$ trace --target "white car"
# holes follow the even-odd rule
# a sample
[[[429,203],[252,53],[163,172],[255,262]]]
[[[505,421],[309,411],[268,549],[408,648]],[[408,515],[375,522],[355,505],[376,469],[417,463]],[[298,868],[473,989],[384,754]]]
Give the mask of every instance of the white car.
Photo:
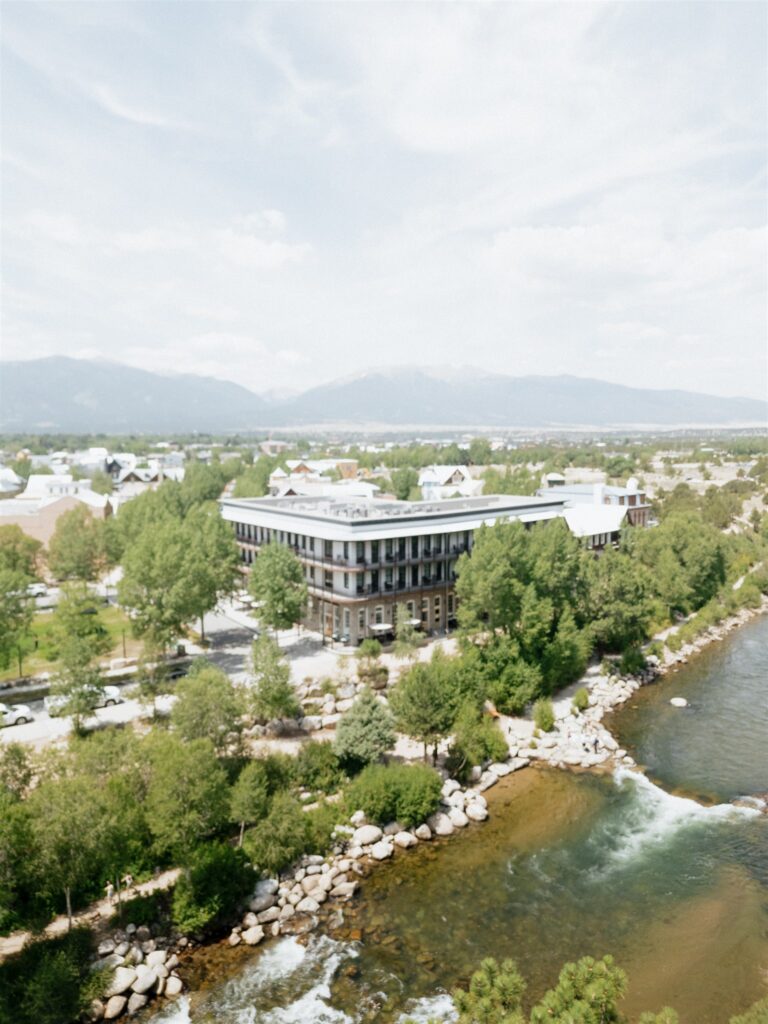
[[[43,583],[38,582],[30,584],[27,588],[27,594],[32,597],[38,597],[45,596],[47,593],[48,587]]]
[[[30,708],[26,705],[20,704],[11,706],[4,703],[0,703],[0,726],[5,726],[22,725],[33,721],[33,716]]]
[[[94,696],[94,701],[90,707],[95,708],[112,706],[125,702],[119,688],[113,685],[104,685]],[[45,709],[52,718],[63,714],[67,703],[66,697],[59,695],[48,695],[43,701]]]

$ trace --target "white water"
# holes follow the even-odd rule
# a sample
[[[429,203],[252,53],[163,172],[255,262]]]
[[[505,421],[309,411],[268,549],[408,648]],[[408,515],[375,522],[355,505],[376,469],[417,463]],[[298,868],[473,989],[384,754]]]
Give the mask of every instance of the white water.
[[[668,793],[642,774],[622,767],[615,769],[613,776],[616,787],[632,791],[632,798],[620,816],[607,818],[600,824],[591,837],[591,845],[603,853],[597,873],[601,875],[622,868],[668,841],[678,832],[690,827],[755,817],[760,813],[758,809],[728,803],[705,806],[694,800]]]

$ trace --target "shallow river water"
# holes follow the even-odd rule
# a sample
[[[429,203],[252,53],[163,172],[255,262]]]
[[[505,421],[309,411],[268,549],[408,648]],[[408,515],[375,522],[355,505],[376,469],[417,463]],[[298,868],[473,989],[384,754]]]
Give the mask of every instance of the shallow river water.
[[[376,869],[336,927],[302,942],[288,936],[258,951],[221,950],[202,959],[197,979],[202,989],[152,1019],[165,1024],[344,1024],[435,1017],[450,1021],[445,992],[465,979],[484,956],[514,957],[528,981],[531,1000],[554,982],[562,962],[583,955],[611,952],[630,975],[630,994],[623,1007],[633,1021],[642,1010],[675,1005],[684,1024],[722,1024],[768,991],[768,817],[728,803],[734,797],[768,791],[768,617],[761,617],[665,680],[641,691],[608,724],[648,772],[649,778],[623,770],[603,775],[532,768],[509,777],[488,793],[491,820],[438,843],[424,844]],[[670,696],[685,696],[692,706],[677,710],[668,704]]]

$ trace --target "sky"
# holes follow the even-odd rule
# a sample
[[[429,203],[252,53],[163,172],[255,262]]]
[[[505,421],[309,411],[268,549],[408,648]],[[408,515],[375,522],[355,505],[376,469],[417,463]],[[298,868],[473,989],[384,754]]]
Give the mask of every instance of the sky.
[[[678,387],[724,395],[768,395],[766,204],[768,6],[762,3],[366,3],[6,2],[2,3],[2,359],[61,355],[114,360],[161,372],[190,372],[233,380],[259,392],[288,393],[377,366],[475,367],[509,375],[573,373],[643,387]]]

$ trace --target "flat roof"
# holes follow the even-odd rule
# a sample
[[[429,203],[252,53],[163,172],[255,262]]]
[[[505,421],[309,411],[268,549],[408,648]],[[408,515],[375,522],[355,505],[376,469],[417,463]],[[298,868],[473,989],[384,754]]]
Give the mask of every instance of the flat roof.
[[[434,501],[407,502],[378,499],[352,498],[348,499],[319,496],[305,496],[244,499],[220,499],[222,517],[227,521],[248,523],[270,529],[310,534],[327,540],[391,539],[416,534],[431,535],[477,529],[484,525],[491,525],[501,519],[518,519],[524,523],[537,522],[562,516],[565,505],[565,498],[541,498],[524,496],[491,495]]]
[[[243,499],[223,499],[219,502],[223,507],[315,518],[331,522],[358,523],[388,523],[406,520],[446,518],[489,513],[515,512],[525,509],[543,509],[564,505],[564,500],[557,498],[508,495],[492,495],[414,502],[391,500],[336,498],[319,496],[272,497]]]

